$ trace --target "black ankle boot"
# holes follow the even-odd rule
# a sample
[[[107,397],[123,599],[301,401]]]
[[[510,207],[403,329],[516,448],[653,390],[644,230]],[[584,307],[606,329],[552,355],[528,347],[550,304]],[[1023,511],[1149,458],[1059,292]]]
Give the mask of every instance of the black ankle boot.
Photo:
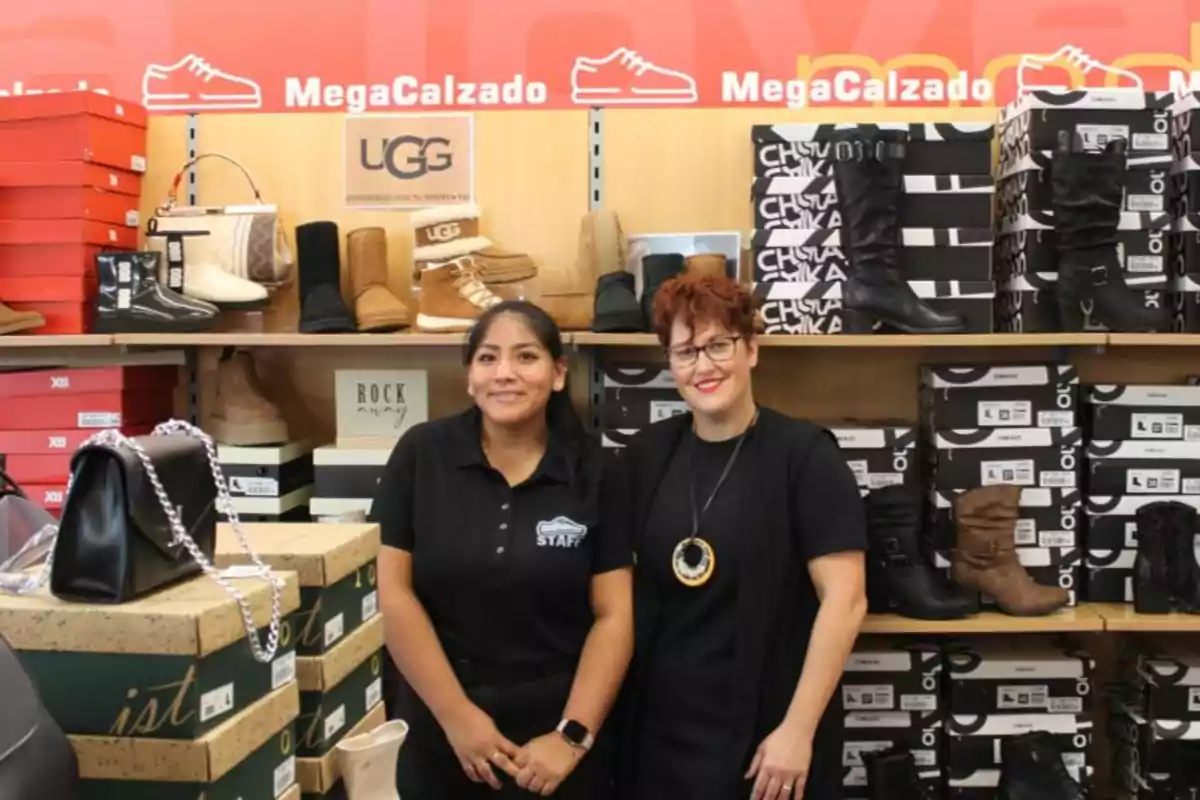
[[[897,612],[911,618],[933,620],[958,619],[977,611],[977,600],[958,594],[924,554],[920,541],[921,503],[918,491],[902,485],[892,485],[873,490],[865,498],[868,526],[869,558],[872,578],[885,582],[880,593],[886,592]]]
[[[864,753],[862,757],[867,777],[867,794],[870,800],[933,800],[934,795],[928,786],[922,783],[912,753],[906,748],[897,747],[889,750]]]
[[[1136,537],[1138,545],[1134,568],[1134,609],[1139,614],[1165,614],[1175,610],[1200,614],[1200,567],[1196,560],[1193,546],[1198,512],[1189,505],[1172,500],[1143,505],[1136,513]]]
[[[595,332],[606,333],[638,332],[648,330],[636,294],[635,275],[623,270],[599,275],[595,292],[593,319],[591,329]]]
[[[685,266],[685,259],[680,253],[646,255],[642,259],[642,289],[641,302],[644,330],[654,330],[652,317],[654,296],[660,286],[669,280],[683,273]]]
[[[963,331],[965,324],[960,315],[937,311],[915,295],[900,272],[901,244],[899,209],[902,193],[902,171],[906,134],[900,131],[877,131],[844,130],[835,132],[833,149],[835,154],[834,173],[843,221],[843,237],[850,264],[850,272],[843,286],[844,328],[847,333],[870,333],[876,321],[906,333],[951,333]]]
[[[1084,307],[1089,306],[1094,320],[1113,332],[1157,332],[1167,325],[1165,311],[1145,307],[1143,294],[1126,286],[1118,251],[1118,228],[1122,211],[1123,180],[1126,169],[1125,139],[1110,140],[1102,152],[1086,152],[1080,135],[1059,130],[1057,147],[1052,158],[1051,172],[1055,238],[1058,257],[1057,301],[1062,331],[1075,332],[1084,330]]]
[[[1082,800],[1088,796],[1083,787],[1073,778],[1063,762],[1062,755],[1050,734],[1040,731],[1003,739],[1001,747],[1001,772],[997,794],[998,800]]]
[[[185,333],[208,331],[215,325],[219,315],[217,307],[204,301],[191,298],[167,288],[159,283],[160,254],[156,252],[103,252],[94,257],[99,287],[94,301],[94,315],[90,329],[96,333]]]
[[[299,327],[300,333],[337,333],[354,332],[357,328],[356,318],[345,303],[340,291],[340,239],[337,224],[328,220],[301,224],[296,227],[296,237],[300,300],[301,309]]]

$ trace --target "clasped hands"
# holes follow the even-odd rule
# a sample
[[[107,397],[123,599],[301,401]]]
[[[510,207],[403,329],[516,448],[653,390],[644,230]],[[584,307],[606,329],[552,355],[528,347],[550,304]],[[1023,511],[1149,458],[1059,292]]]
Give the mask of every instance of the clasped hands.
[[[542,796],[550,796],[574,769],[584,752],[572,746],[556,731],[534,738],[523,746],[518,746],[501,734],[490,717],[476,706],[465,710],[464,716],[446,728],[447,737],[467,777],[474,782],[487,784],[497,790],[502,788],[496,769],[509,775],[520,788]]]

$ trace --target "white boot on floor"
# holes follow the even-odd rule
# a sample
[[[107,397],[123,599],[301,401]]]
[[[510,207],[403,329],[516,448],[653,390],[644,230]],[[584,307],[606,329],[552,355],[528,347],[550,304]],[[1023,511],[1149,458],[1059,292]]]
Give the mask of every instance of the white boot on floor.
[[[402,720],[391,720],[368,733],[343,739],[336,747],[340,770],[349,800],[400,800],[396,784],[396,771],[399,752],[408,734],[409,726]]]

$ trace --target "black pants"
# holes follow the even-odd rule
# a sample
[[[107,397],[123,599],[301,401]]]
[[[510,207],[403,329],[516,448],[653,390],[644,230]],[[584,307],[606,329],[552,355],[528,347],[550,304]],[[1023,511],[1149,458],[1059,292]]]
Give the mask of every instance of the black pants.
[[[498,769],[494,770],[503,785],[501,792],[468,779],[437,721],[409,687],[402,684],[398,689],[396,716],[406,720],[411,729],[401,752],[397,769],[397,786],[402,800],[528,800],[537,796],[517,786],[509,776]],[[574,667],[569,667],[541,677],[514,682],[488,680],[487,674],[474,676],[479,682],[463,681],[464,689],[470,699],[494,720],[501,733],[518,746],[554,730],[561,719],[574,676]],[[608,800],[613,767],[612,738],[602,730],[596,743],[552,796],[560,800]]]

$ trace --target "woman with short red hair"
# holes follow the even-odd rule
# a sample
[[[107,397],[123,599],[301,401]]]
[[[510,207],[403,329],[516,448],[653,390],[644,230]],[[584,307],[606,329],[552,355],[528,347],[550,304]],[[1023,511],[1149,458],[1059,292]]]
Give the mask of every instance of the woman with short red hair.
[[[854,477],[828,430],[756,404],[750,375],[759,358],[754,299],[746,288],[725,277],[687,275],[664,284],[655,295],[653,321],[677,387],[691,412],[656,423],[640,433],[622,455],[629,477],[629,522],[636,548],[636,656],[624,699],[627,728],[621,797],[642,800],[676,797],[692,800],[835,800],[843,794],[842,713],[836,687],[866,612],[865,581],[866,520]]]

